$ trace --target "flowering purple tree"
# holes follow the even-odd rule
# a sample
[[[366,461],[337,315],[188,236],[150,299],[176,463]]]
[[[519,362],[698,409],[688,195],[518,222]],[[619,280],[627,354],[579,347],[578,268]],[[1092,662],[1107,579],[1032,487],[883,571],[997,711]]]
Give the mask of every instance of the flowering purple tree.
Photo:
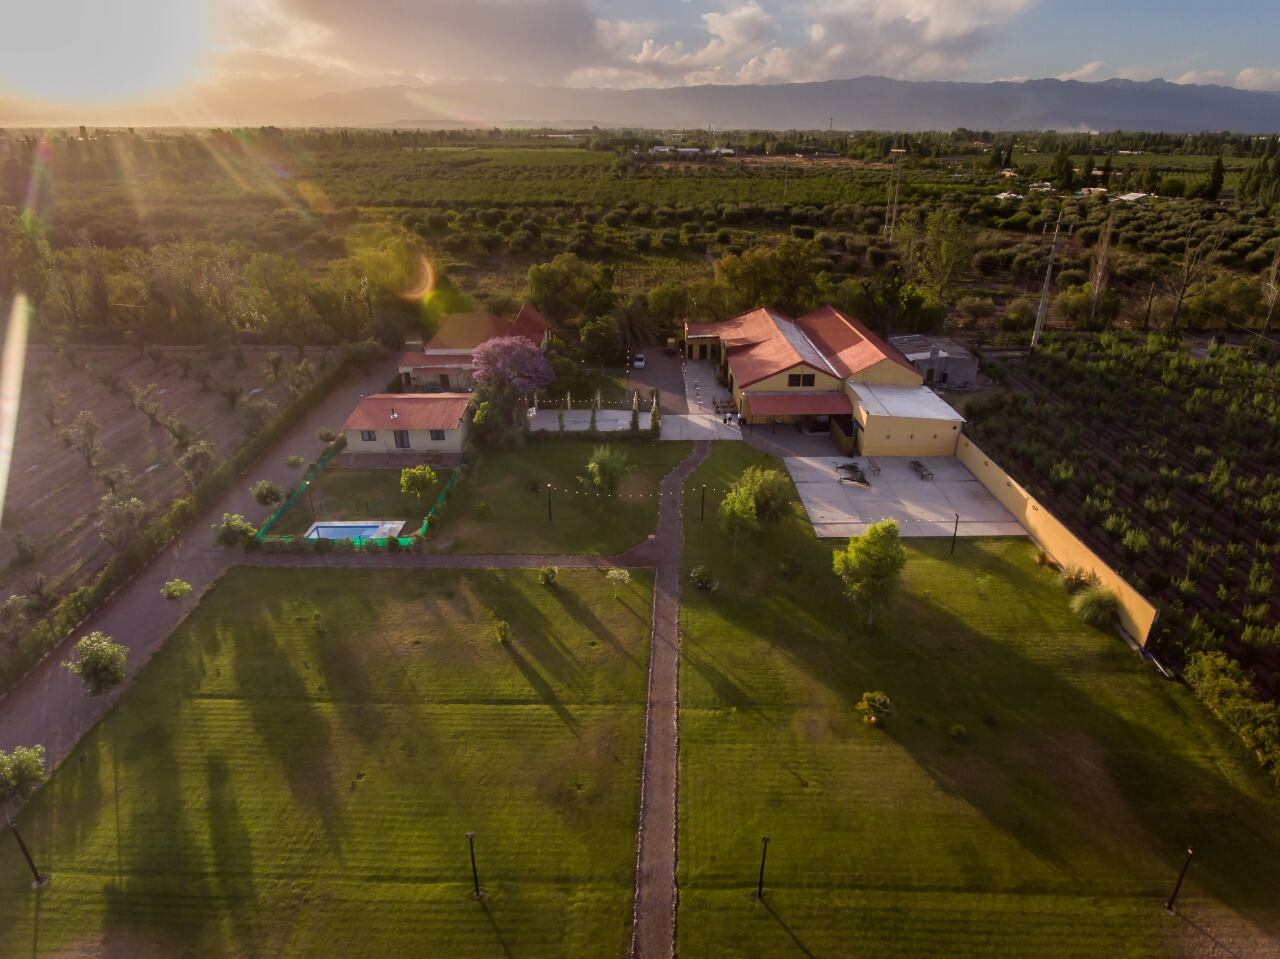
[[[479,346],[472,352],[473,377],[482,396],[503,404],[514,401],[516,397],[550,385],[555,378],[549,363],[539,347],[524,337],[512,336],[490,339]]]

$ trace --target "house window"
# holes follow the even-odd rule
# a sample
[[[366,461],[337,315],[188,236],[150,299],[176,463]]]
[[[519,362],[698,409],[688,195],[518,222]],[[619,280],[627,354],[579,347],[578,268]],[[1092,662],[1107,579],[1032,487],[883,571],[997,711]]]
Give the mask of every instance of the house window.
[[[947,383],[949,376],[948,372],[944,371],[940,373],[938,380],[941,383]]]
[[[438,378],[439,385],[447,390],[450,386],[450,378],[448,374],[441,374]]]
[[[364,430],[361,433],[361,440],[364,442],[371,442],[376,441],[376,431]]]
[[[811,387],[815,385],[816,378],[815,374],[801,374],[801,386],[806,387]]]
[[[433,429],[430,432],[430,439],[437,442],[446,440],[445,430]]]
[[[790,374],[788,377],[788,387],[800,387],[802,378],[800,374]]]
[[[410,449],[409,435],[408,431],[404,430],[394,430],[395,447],[398,449]]]
[[[931,367],[926,370],[925,381],[926,383],[930,383],[934,382],[935,376],[935,369]]]

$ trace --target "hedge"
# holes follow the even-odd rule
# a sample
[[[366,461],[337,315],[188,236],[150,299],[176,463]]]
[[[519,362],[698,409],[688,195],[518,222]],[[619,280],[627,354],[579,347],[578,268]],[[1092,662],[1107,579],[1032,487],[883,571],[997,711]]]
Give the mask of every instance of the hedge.
[[[0,693],[7,693],[54,647],[100,608],[111,596],[192,524],[198,515],[232,487],[241,474],[312,410],[314,405],[358,367],[367,365],[382,349],[370,343],[350,344],[337,364],[328,369],[260,431],[200,483],[190,494],[175,501],[167,511],[150,523],[129,547],[112,558],[90,584],[82,585],[62,599],[44,619],[33,626],[29,633],[0,667]]]

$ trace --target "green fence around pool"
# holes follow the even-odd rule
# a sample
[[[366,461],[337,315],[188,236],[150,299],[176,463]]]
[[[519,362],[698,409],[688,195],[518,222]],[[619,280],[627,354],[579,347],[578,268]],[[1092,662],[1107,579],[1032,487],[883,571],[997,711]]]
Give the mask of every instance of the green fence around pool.
[[[270,531],[283,515],[304,495],[309,484],[316,481],[333,457],[343,450],[332,447],[306,473],[303,479],[284,501],[267,519],[258,530],[255,537],[258,542],[278,542],[285,543],[296,542],[306,538],[293,535],[272,535]],[[386,547],[390,539],[395,539],[400,547],[411,547],[416,540],[426,538],[444,506],[450,492],[457,482],[462,471],[455,467],[451,472],[419,528],[410,536],[386,537],[353,537],[349,540],[357,549],[367,545]]]

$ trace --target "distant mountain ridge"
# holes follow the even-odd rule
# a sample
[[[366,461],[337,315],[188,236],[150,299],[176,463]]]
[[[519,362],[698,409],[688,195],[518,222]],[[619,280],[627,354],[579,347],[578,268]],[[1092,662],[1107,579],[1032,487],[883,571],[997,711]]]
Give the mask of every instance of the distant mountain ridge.
[[[1216,131],[1257,134],[1280,133],[1280,94],[1216,86],[1116,79],[1094,82],[1049,79],[992,82],[904,81],[874,75],[848,79],[771,85],[711,85],[665,88],[620,89],[525,85],[490,81],[377,86],[298,99],[245,100],[227,94],[204,101],[215,105],[198,115],[191,112],[165,119],[161,105],[107,114],[85,109],[79,117],[64,109],[38,120],[0,101],[0,125],[16,126],[35,123],[159,124],[408,127],[605,127],[769,129],[876,129],[909,131],[964,128],[979,130],[1133,130],[1181,133]]]

